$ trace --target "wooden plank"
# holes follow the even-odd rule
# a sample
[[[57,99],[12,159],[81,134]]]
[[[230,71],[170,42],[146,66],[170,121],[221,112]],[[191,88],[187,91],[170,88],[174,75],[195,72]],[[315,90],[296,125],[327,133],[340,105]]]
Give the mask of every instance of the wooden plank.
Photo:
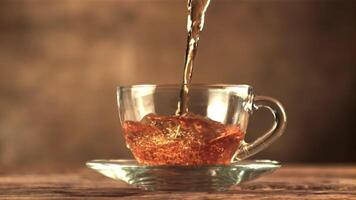
[[[137,199],[141,200],[154,199],[186,199],[190,200],[209,199],[241,199],[248,198],[249,200],[260,199],[310,199],[314,200],[329,199],[356,199],[356,166],[288,166],[282,168],[274,173],[243,185],[234,187],[230,190],[225,192],[148,192],[137,189],[121,182],[117,182],[102,176],[88,169],[83,169],[75,173],[54,173],[40,174],[42,173],[1,175],[0,177],[0,199],[115,199],[119,197],[122,199]]]

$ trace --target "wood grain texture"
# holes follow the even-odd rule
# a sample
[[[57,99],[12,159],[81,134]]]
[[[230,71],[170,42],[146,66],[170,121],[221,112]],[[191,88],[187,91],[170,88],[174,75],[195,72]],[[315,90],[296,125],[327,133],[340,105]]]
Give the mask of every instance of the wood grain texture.
[[[225,192],[147,192],[131,187],[125,183],[113,181],[98,174],[88,169],[84,169],[76,170],[78,173],[40,173],[40,172],[28,174],[6,174],[0,176],[0,199],[140,199],[144,200],[153,199],[186,199],[190,200],[209,199],[247,199],[251,200],[258,199],[309,199],[313,200],[330,199],[356,199],[356,166],[288,166],[282,168],[274,173],[251,182],[246,183],[240,186],[236,186]]]

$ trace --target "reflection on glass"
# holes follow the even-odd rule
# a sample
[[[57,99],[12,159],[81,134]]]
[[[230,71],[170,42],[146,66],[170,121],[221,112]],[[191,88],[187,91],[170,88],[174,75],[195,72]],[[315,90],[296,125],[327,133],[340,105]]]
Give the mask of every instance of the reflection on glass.
[[[223,123],[227,122],[226,121],[228,106],[229,95],[222,95],[214,93],[210,93],[208,99],[207,117],[208,117],[213,120],[216,121]]]

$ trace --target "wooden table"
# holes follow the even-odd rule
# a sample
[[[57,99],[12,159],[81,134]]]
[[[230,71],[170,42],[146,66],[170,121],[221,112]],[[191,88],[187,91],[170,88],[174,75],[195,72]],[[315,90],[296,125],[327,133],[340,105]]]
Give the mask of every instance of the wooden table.
[[[222,199],[226,200],[241,199],[247,199],[251,200],[258,199],[309,199],[313,200],[318,199],[356,199],[356,166],[285,166],[274,173],[251,182],[245,183],[239,187],[237,186],[226,192],[148,192],[133,188],[123,183],[114,181],[104,177],[88,169],[84,169],[77,170],[77,173],[36,173],[14,174],[4,174],[0,175],[0,199],[136,199],[140,200],[155,199],[188,199],[192,200],[201,199]]]

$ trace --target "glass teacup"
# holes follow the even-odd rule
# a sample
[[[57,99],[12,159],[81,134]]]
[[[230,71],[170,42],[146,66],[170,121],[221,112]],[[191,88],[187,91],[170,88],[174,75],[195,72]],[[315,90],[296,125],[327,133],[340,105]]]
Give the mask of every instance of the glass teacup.
[[[180,92],[181,85],[137,85],[118,87],[117,92],[120,119],[123,127],[126,144],[140,164],[149,165],[227,165],[236,160],[241,160],[255,154],[268,146],[283,133],[286,125],[286,114],[281,104],[276,100],[270,97],[254,95],[252,87],[247,85],[194,85],[190,86],[188,107],[190,111],[183,115],[175,115]],[[272,112],[274,119],[274,123],[271,129],[251,143],[244,142],[244,140],[249,118],[253,111],[261,108],[266,108]]]

